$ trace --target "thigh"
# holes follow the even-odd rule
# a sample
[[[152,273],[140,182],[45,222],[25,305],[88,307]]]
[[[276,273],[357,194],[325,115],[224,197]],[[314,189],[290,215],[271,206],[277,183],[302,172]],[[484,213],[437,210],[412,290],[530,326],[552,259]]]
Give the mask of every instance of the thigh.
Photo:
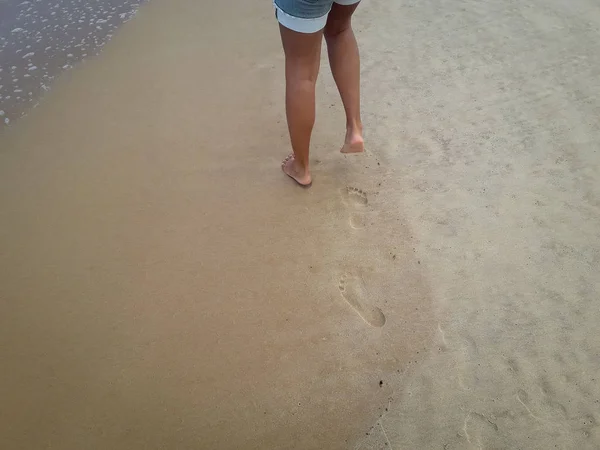
[[[361,0],[335,0],[332,6],[329,16],[329,20],[349,20],[357,8]]]
[[[316,80],[319,69],[322,44],[323,30],[313,33],[302,33],[291,30],[280,24],[280,30],[282,42],[286,59],[286,77],[293,78]]]
[[[360,3],[360,0],[336,0],[328,16],[328,19],[326,24],[325,33],[329,36],[338,34],[350,26],[352,16]]]

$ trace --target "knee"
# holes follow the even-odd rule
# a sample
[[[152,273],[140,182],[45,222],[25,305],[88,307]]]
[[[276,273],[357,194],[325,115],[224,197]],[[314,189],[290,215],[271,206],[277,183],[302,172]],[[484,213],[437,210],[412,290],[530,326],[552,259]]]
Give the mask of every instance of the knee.
[[[327,24],[324,30],[324,35],[327,40],[334,39],[344,32],[351,29],[351,21],[347,20],[342,21],[334,21]]]
[[[316,84],[318,73],[318,67],[317,69],[305,61],[286,61],[286,79],[288,84],[298,89],[308,89]]]
[[[290,93],[295,93],[301,95],[306,94],[310,94],[315,91],[316,81],[317,80],[310,76],[293,76],[288,78],[286,83],[287,91]]]

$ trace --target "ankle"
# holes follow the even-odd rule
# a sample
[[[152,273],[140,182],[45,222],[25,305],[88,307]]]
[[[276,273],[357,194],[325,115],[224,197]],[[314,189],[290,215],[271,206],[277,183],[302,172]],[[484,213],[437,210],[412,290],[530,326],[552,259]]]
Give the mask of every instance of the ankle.
[[[296,158],[294,158],[294,170],[298,173],[302,175],[307,174],[308,172],[308,164],[307,162],[303,162]]]
[[[355,137],[362,137],[363,132],[363,128],[362,123],[358,122],[354,123],[348,123],[346,127],[346,133],[348,138]]]
[[[363,128],[362,122],[359,120],[357,121],[347,121],[346,126],[347,130],[350,131],[357,132],[361,133]]]

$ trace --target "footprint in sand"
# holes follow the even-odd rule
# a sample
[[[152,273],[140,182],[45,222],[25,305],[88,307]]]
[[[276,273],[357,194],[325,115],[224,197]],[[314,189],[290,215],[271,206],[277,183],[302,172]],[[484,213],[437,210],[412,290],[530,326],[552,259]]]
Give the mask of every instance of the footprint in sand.
[[[352,214],[349,221],[350,225],[353,229],[360,229],[365,227],[366,226],[366,222],[367,220],[365,215],[364,214],[356,213],[357,214]]]
[[[385,316],[379,308],[369,305],[366,296],[366,292],[362,281],[360,277],[353,276],[349,274],[344,274],[341,278],[339,284],[340,291],[343,297],[368,324],[374,327],[381,327],[385,324],[386,320]]]
[[[357,188],[353,187],[346,187],[343,193],[345,198],[346,202],[351,204],[355,206],[363,206],[368,204],[368,199],[367,194],[363,191]]]
[[[346,204],[357,209],[361,209],[368,204],[368,198],[366,193],[358,188],[350,187],[346,187],[342,192],[343,199]],[[362,211],[352,213],[349,220],[350,226],[354,229],[360,229],[365,227],[367,221],[365,213]]]

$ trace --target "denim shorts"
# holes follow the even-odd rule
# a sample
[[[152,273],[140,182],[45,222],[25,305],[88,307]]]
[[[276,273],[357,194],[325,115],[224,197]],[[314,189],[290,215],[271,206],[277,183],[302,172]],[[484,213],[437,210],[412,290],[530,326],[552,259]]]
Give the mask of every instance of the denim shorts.
[[[328,15],[334,2],[341,5],[354,5],[361,0],[274,0],[274,4],[278,21],[283,26],[294,31],[302,33],[314,33],[323,29],[326,24]]]

